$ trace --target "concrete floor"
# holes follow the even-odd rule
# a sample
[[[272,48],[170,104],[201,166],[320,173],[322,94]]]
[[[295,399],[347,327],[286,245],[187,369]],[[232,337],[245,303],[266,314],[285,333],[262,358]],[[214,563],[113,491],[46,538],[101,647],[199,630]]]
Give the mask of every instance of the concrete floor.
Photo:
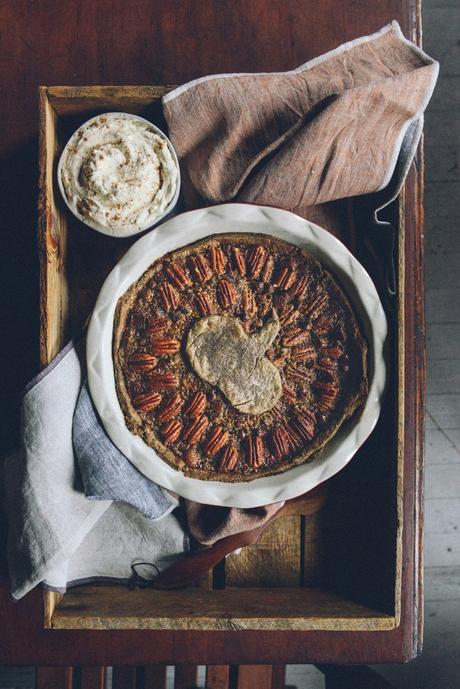
[[[460,195],[460,8],[459,0],[427,0],[424,4],[424,46],[427,52],[441,62],[440,79],[426,117],[425,137],[426,165],[426,279],[428,354],[428,382],[426,448],[425,623],[424,651],[420,658],[405,666],[379,666],[378,671],[392,681],[397,689],[458,689],[460,684],[460,358],[460,229],[458,222]],[[0,689],[31,689],[35,685],[33,668],[0,668]],[[287,683],[301,689],[324,689],[322,674],[313,667],[289,666]]]

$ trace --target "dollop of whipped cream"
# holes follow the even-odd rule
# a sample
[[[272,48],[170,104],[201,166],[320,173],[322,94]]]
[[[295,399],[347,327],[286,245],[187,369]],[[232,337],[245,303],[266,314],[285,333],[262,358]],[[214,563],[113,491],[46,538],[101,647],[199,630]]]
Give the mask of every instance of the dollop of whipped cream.
[[[149,227],[165,210],[174,196],[178,182],[178,170],[167,140],[161,136],[146,122],[124,114],[103,114],[80,127],[65,149],[60,171],[61,179],[69,205],[82,220],[116,236],[129,235]]]

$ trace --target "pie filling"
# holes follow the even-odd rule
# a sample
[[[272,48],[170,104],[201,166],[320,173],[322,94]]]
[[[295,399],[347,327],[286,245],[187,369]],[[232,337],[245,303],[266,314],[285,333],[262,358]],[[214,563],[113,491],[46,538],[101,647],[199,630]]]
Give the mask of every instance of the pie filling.
[[[367,394],[367,348],[351,306],[333,276],[310,254],[296,246],[267,235],[233,233],[209,237],[157,259],[118,301],[115,320],[113,350],[117,393],[127,426],[170,464],[190,476],[210,480],[243,481],[284,471],[317,455],[344,422],[362,406]]]

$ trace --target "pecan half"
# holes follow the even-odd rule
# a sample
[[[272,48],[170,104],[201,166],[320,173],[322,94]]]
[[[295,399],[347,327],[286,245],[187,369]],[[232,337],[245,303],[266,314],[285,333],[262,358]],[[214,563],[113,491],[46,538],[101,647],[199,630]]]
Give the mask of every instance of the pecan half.
[[[176,419],[174,419],[165,424],[161,428],[161,433],[165,441],[171,443],[176,441],[180,436],[182,430],[182,426],[181,422]]]
[[[157,334],[162,332],[168,328],[170,324],[169,319],[165,317],[161,317],[149,322],[147,326],[146,331],[150,334]]]
[[[189,448],[184,454],[184,460],[187,465],[191,467],[196,467],[200,462],[200,458],[199,454],[196,449],[197,448]]]
[[[289,425],[295,433],[296,433],[305,441],[310,441],[314,436],[316,424],[316,420],[314,415],[309,411],[307,410],[292,419]]]
[[[287,290],[293,285],[296,279],[296,273],[290,266],[286,266],[281,268],[278,274],[276,279],[273,284],[277,287],[282,289]]]
[[[334,376],[337,371],[337,367],[338,363],[337,360],[327,359],[329,358],[323,358],[314,366],[315,370],[316,370],[330,377],[334,377]]]
[[[257,311],[257,306],[254,294],[249,288],[245,288],[242,292],[241,308],[243,316],[247,319],[251,317],[256,315]]]
[[[229,280],[224,279],[220,281],[217,290],[218,298],[223,308],[228,308],[237,303],[237,294],[234,286]]]
[[[292,304],[289,303],[284,306],[280,315],[279,320],[281,325],[285,326],[293,322],[299,316],[299,312],[297,308]]]
[[[233,265],[242,277],[246,274],[246,263],[241,251],[238,247],[232,247],[231,252]]]
[[[207,403],[207,398],[203,392],[196,392],[192,397],[184,411],[184,413],[189,415],[192,418],[202,415]]]
[[[312,386],[318,394],[317,404],[319,409],[323,412],[327,412],[331,410],[334,406],[337,397],[338,391],[335,385],[331,382],[326,383],[324,382],[315,381]]]
[[[227,259],[223,251],[220,247],[215,246],[211,246],[210,251],[210,257],[211,265],[213,272],[217,275],[224,273],[227,262]]]
[[[267,358],[276,366],[280,368],[285,365],[286,358],[283,354],[276,352],[273,350],[268,350],[266,353]]]
[[[306,378],[306,371],[298,368],[296,365],[289,364],[284,368],[285,375],[294,379],[295,380],[304,381]]]
[[[298,296],[301,300],[305,295],[309,283],[309,279],[305,276],[302,276],[296,283],[291,286],[290,290],[290,294],[294,296]]]
[[[308,332],[298,327],[293,327],[285,331],[283,339],[283,344],[287,346],[291,346],[299,344],[304,342],[309,336]]]
[[[204,448],[204,453],[206,456],[211,458],[215,456],[226,444],[228,442],[229,434],[227,430],[221,427],[215,427],[211,432],[207,440],[206,444]]]
[[[317,400],[317,404],[319,409],[324,413],[331,411],[334,406],[335,402],[336,396],[332,397],[326,394],[322,394]]]
[[[314,325],[314,329],[315,333],[319,338],[325,335],[333,328],[334,322],[332,318],[327,316],[323,316],[317,320]]]
[[[155,368],[157,364],[157,358],[150,354],[146,353],[132,353],[128,360],[128,365],[137,371],[142,372],[149,371]]]
[[[289,424],[287,424],[284,429],[288,439],[290,447],[294,450],[298,449],[302,444],[302,439],[298,432]]]
[[[210,315],[213,309],[213,305],[209,295],[204,292],[199,292],[196,297],[196,301],[197,307],[201,315]]]
[[[147,393],[140,394],[133,398],[132,401],[134,407],[137,411],[142,413],[146,413],[158,407],[161,402],[161,397],[158,393],[154,392],[149,392]]]
[[[179,412],[182,406],[183,402],[180,394],[176,391],[170,398],[163,408],[159,411],[158,415],[158,419],[163,422],[171,419],[176,416]]]
[[[274,418],[281,422],[285,421],[286,413],[285,411],[279,404],[274,407],[273,407],[271,411]]]
[[[201,439],[209,423],[209,419],[205,416],[201,416],[193,421],[186,429],[183,436],[185,441],[192,445],[197,444]]]
[[[176,340],[172,338],[157,338],[151,340],[151,346],[153,353],[159,356],[163,355],[167,355],[174,354],[178,352],[180,347],[180,343]]]
[[[316,351],[314,347],[310,345],[306,345],[304,346],[295,348],[291,352],[291,360],[298,362],[308,362],[314,360],[316,356]]]
[[[323,356],[332,359],[340,358],[344,353],[342,348],[338,345],[337,345],[333,347],[325,347],[321,352],[321,356]]]
[[[261,437],[257,435],[252,436],[248,436],[246,441],[247,453],[247,457],[249,465],[253,468],[259,468],[263,463],[263,453],[264,447],[263,442]]]
[[[178,383],[177,377],[174,373],[170,372],[166,372],[164,373],[160,373],[152,374],[149,379],[149,385],[152,390],[167,389],[171,389],[177,387]]]
[[[313,320],[322,312],[326,305],[328,301],[328,294],[320,292],[314,294],[306,306],[305,313]]]
[[[165,269],[166,274],[174,286],[181,290],[192,285],[193,284],[189,277],[182,266],[176,261],[172,261]]]
[[[160,287],[160,296],[162,303],[163,307],[168,311],[176,308],[179,302],[179,296],[177,292],[171,284],[165,281]]]
[[[313,388],[321,391],[321,393],[325,392],[328,395],[332,395],[336,396],[338,391],[335,385],[331,382],[327,382],[315,381],[312,385]]]
[[[273,272],[274,266],[274,259],[272,255],[269,255],[263,267],[262,274],[261,272],[261,277],[262,281],[267,282],[271,280]]]
[[[200,281],[205,282],[212,277],[212,273],[211,268],[206,258],[201,254],[197,254],[190,257],[190,263],[192,270],[194,274]]]
[[[237,449],[233,446],[228,446],[224,451],[218,465],[218,470],[221,472],[229,472],[234,470],[237,464],[239,457],[239,453]]]
[[[272,450],[273,455],[275,459],[280,459],[288,454],[290,445],[289,439],[288,435],[284,429],[279,427],[273,429],[270,436],[270,446]]]
[[[290,403],[295,404],[299,401],[296,394],[294,390],[288,386],[284,385],[282,389],[283,390],[283,394]]]
[[[248,272],[250,277],[254,278],[258,277],[263,267],[267,257],[267,251],[264,246],[258,245],[252,249],[249,253],[248,260]]]

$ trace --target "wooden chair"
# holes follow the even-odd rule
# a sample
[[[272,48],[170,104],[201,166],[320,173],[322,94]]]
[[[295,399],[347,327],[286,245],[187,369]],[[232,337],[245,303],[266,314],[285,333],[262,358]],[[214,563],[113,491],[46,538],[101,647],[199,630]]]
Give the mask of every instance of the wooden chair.
[[[206,669],[206,689],[297,689],[285,684],[285,665],[208,665]],[[36,689],[107,689],[107,667],[38,667],[36,674]],[[367,666],[347,666],[323,665],[318,667],[324,675],[326,689],[394,689],[392,685]],[[111,689],[166,689],[166,665],[151,665],[142,667],[124,666],[113,667]],[[195,689],[197,685],[197,665],[180,665],[175,667],[174,680],[174,689]]]

